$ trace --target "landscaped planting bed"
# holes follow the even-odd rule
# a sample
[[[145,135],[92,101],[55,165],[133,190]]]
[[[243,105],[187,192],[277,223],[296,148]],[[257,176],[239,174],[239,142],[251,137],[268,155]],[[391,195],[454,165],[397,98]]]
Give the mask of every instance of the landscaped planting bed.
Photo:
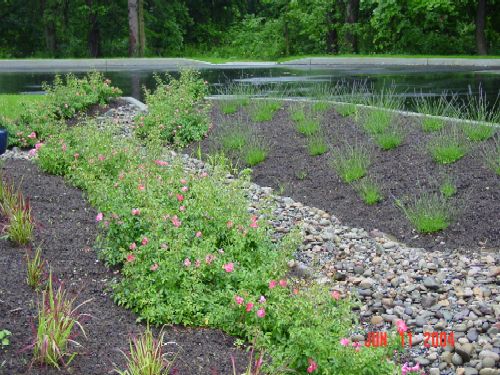
[[[500,194],[498,168],[498,135],[495,128],[487,128],[456,123],[444,123],[441,132],[424,131],[421,119],[381,111],[365,110],[344,118],[331,105],[324,111],[313,111],[310,104],[282,101],[280,108],[269,121],[254,121],[252,106],[240,106],[237,112],[227,115],[220,111],[220,102],[215,100],[211,121],[216,125],[207,139],[191,146],[189,152],[197,156],[200,147],[203,155],[223,151],[240,169],[249,166],[246,156],[247,144],[254,144],[257,138],[259,146],[266,150],[265,160],[253,166],[252,180],[262,186],[270,186],[282,194],[309,205],[321,208],[333,213],[345,224],[364,228],[369,231],[376,228],[391,235],[411,246],[429,249],[461,249],[465,251],[481,248],[492,249],[500,247],[500,228],[497,223],[500,210]],[[452,185],[457,192],[447,197],[439,191],[447,184]],[[240,135],[237,146],[229,145],[233,133]],[[474,137],[470,130],[471,126],[474,133],[486,133],[484,137]],[[431,218],[426,217],[432,212],[436,214]],[[373,196],[366,200],[366,194]],[[489,153],[489,161],[484,156]]]

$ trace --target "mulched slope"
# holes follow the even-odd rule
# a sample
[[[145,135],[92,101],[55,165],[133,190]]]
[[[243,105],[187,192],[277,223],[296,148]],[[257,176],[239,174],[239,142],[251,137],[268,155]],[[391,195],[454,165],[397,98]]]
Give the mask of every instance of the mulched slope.
[[[386,199],[373,207],[365,205],[351,186],[342,182],[329,163],[331,152],[315,157],[308,155],[306,138],[297,132],[286,110],[289,104],[285,103],[282,109],[277,112],[272,121],[249,125],[270,146],[267,160],[253,168],[252,181],[262,186],[270,186],[277,190],[284,189],[282,194],[308,205],[323,209],[338,217],[344,224],[364,228],[369,231],[376,228],[411,246],[433,249],[457,249],[470,250],[482,247],[490,249],[500,248],[500,229],[498,222],[500,207],[500,178],[485,167],[477,146],[461,160],[449,166],[439,166],[431,160],[425,149],[427,141],[435,135],[423,133],[415,119],[399,117],[408,131],[404,144],[395,150],[381,151],[373,144],[360,127],[348,118],[342,118],[333,108],[324,114],[323,131],[328,141],[336,146],[343,140],[350,141],[357,140],[374,146],[373,161],[368,173],[380,183]],[[435,235],[422,235],[415,232],[402,213],[395,205],[395,199],[437,186],[444,172],[453,175],[459,193],[450,202],[460,201],[465,205],[457,221],[446,230]],[[215,126],[208,138],[200,143],[204,153],[217,148],[217,125],[235,119],[247,118],[244,109],[233,115],[223,115],[215,105],[212,114],[212,120]],[[302,181],[298,176],[302,170],[308,175]],[[188,150],[194,152],[197,144]]]
[[[32,162],[7,160],[4,167],[4,176],[22,186],[23,193],[30,199],[37,224],[36,243],[43,243],[43,256],[49,263],[55,276],[62,280],[72,294],[77,296],[78,303],[92,299],[79,310],[92,316],[84,325],[88,338],[81,336],[76,339],[83,345],[80,353],[70,365],[70,369],[59,371],[34,367],[30,371],[31,351],[20,352],[31,343],[33,318],[36,314],[36,294],[25,284],[26,266],[23,257],[24,251],[4,239],[0,240],[0,328],[12,331],[11,345],[0,350],[0,374],[67,374],[110,374],[116,364],[123,369],[124,357],[118,350],[128,351],[128,335],[142,331],[145,326],[136,324],[134,314],[113,304],[107,285],[114,275],[101,264],[92,248],[97,233],[95,222],[96,213],[86,202],[81,191],[67,186],[62,178],[42,173]],[[178,344],[167,346],[168,350],[179,352],[175,365],[179,374],[232,374],[231,355],[235,356],[240,369],[246,361],[246,353],[235,349],[232,338],[217,330],[170,327],[166,330],[166,340]]]

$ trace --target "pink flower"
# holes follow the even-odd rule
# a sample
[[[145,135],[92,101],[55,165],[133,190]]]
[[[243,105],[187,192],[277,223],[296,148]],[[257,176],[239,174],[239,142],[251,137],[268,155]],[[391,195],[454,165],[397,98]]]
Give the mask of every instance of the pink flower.
[[[31,139],[35,139],[36,138],[36,134],[37,133],[34,132],[30,133],[27,137]]]
[[[259,300],[260,303],[265,303],[266,302],[266,298],[263,296],[261,296]]]
[[[349,344],[349,339],[345,338],[343,338],[340,340],[340,344],[345,347],[346,346],[350,345]]]
[[[184,198],[185,197],[181,194],[177,194],[176,197],[177,195],[177,199],[179,202],[183,202]]]
[[[101,212],[97,214],[95,220],[97,221],[95,222],[99,222],[103,220],[103,213]]]
[[[252,216],[251,218],[251,222],[250,227],[255,228],[259,227],[258,226],[257,222],[257,218],[256,216]]]
[[[409,372],[415,372],[419,371],[420,367],[419,363],[415,363],[417,364],[413,367],[409,367],[408,363],[404,363],[402,367],[402,375],[406,375]]]
[[[136,258],[134,254],[128,254],[126,258],[127,262],[133,262]]]
[[[134,241],[133,243],[129,245],[129,249],[131,250],[135,250],[137,247],[136,243]]]
[[[339,300],[340,298],[340,294],[339,292],[335,290],[335,291],[332,292],[331,295],[334,300]]]
[[[183,186],[181,189],[182,192],[187,192],[188,191],[188,187],[187,186]]]
[[[250,302],[246,304],[246,312],[250,312],[253,309],[254,305],[252,302]]]
[[[178,228],[181,224],[181,222],[176,215],[174,215],[171,220],[172,224],[176,227]]]
[[[279,285],[284,288],[287,286],[287,281],[285,279],[281,279],[280,281],[279,279]]]
[[[154,272],[155,271],[159,268],[159,265],[156,263],[154,263],[150,268],[150,270]]]
[[[140,191],[144,191],[145,190],[145,186],[143,184],[139,184],[138,186],[138,190]]]
[[[318,367],[316,363],[313,359],[309,358],[308,357],[308,361],[309,365],[307,369],[307,373],[311,373],[315,371]]]
[[[28,152],[29,156],[34,157],[36,154],[37,150],[34,148],[32,149]]]
[[[244,303],[244,299],[240,296],[235,296],[234,298],[236,303],[239,305],[242,305]]]
[[[75,159],[78,159],[80,155],[78,154],[80,153],[75,153],[74,156]]]
[[[205,258],[205,262],[209,265],[212,263],[215,258],[215,256],[211,254],[207,254]]]
[[[186,206],[180,206],[179,209],[179,211],[184,212],[186,208],[184,207]]]
[[[233,272],[234,268],[234,264],[232,263],[226,263],[228,264],[224,264],[223,267],[226,272],[229,273]]]
[[[408,328],[404,321],[402,320],[397,320],[396,323],[397,330],[400,332],[406,332]]]
[[[232,221],[228,221],[226,224],[226,225],[228,229],[232,228],[234,224],[233,223]]]
[[[43,143],[40,142],[35,144],[35,149],[38,150],[43,146]]]
[[[145,236],[142,240],[142,242],[141,242],[143,246],[147,245],[149,241],[150,240],[146,237]]]
[[[155,164],[156,164],[160,166],[167,166],[168,164],[168,162],[163,161],[159,160],[155,160]]]
[[[355,349],[357,351],[359,351],[361,346],[361,343],[359,342],[353,342],[352,345]]]
[[[197,231],[195,235],[197,238],[203,237],[202,236],[202,232],[201,231]]]
[[[180,180],[180,183],[184,185],[187,184],[187,180],[183,178],[183,179]]]
[[[198,268],[201,266],[201,261],[198,259],[196,259],[195,263],[195,267]]]
[[[105,160],[105,156],[100,154],[99,153],[98,158],[100,161],[104,161]]]
[[[269,289],[272,289],[276,287],[277,283],[275,280],[271,280],[269,283]]]
[[[186,258],[184,261],[184,266],[189,267],[191,264],[191,262],[189,258]]]
[[[299,291],[297,288],[294,288],[293,290],[293,294],[296,295],[298,295]]]
[[[61,148],[64,153],[67,149],[67,145],[66,144],[62,144]]]
[[[264,308],[260,308],[256,313],[259,318],[264,318],[266,314],[265,310]]]
[[[255,363],[255,369],[257,370],[261,368],[263,363],[263,358],[264,357],[260,356]]]
[[[131,214],[135,216],[139,216],[140,214],[140,210],[136,208],[135,208],[131,210]]]

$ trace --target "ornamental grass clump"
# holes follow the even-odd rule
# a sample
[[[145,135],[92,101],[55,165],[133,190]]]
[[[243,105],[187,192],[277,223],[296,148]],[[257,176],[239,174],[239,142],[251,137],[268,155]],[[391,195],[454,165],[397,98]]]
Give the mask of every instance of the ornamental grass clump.
[[[242,150],[249,141],[250,135],[249,131],[239,124],[234,126],[230,125],[223,126],[220,132],[220,142],[223,148],[226,152]]]
[[[303,103],[293,103],[293,104],[289,106],[288,110],[290,118],[294,121],[297,122],[304,121],[306,118],[306,113],[305,104]]]
[[[321,134],[314,134],[308,138],[308,151],[311,156],[316,156],[321,155],[328,151],[328,145],[323,135]]]
[[[371,163],[371,151],[364,145],[357,143],[352,144],[345,142],[342,146],[332,150],[332,155],[331,164],[337,173],[343,181],[349,183],[359,179],[366,175],[368,168]]]
[[[32,345],[33,351],[33,361],[36,363],[49,365],[58,368],[62,365],[65,366],[69,365],[76,355],[76,352],[71,352],[70,346],[80,346],[80,344],[74,340],[76,328],[85,336],[85,332],[80,322],[84,315],[76,312],[85,302],[75,307],[75,299],[69,297],[66,291],[61,284],[55,290],[53,286],[52,275],[49,273],[47,289],[42,294],[42,299],[38,306],[38,312],[34,342]]]
[[[443,120],[438,118],[428,117],[427,116],[422,119],[422,130],[425,132],[434,132],[442,130],[444,128],[445,124]]]
[[[363,129],[370,135],[377,135],[385,133],[388,128],[390,127],[393,120],[393,114],[390,112],[382,110],[369,110],[365,114],[362,123]]]
[[[447,198],[438,193],[434,193],[424,192],[419,196],[405,202],[400,201],[396,201],[397,206],[400,208],[409,221],[418,232],[423,233],[434,233],[446,229],[452,222],[456,214],[456,210],[451,204]]]
[[[442,183],[439,188],[440,191],[443,196],[447,198],[451,198],[453,196],[457,193],[457,188],[453,180],[449,177],[442,182]]]
[[[33,236],[34,224],[29,200],[23,196],[22,192],[18,189],[16,190],[13,185],[1,181],[0,184],[0,208],[3,215],[7,218],[7,222],[5,230],[8,238],[13,242],[19,245],[26,245],[31,241]]]
[[[492,126],[483,124],[473,123],[467,123],[463,125],[463,130],[465,135],[470,141],[475,142],[481,142],[489,139],[494,136],[496,129]]]
[[[343,117],[348,117],[356,114],[357,110],[357,108],[356,104],[351,103],[347,103],[345,104],[339,104],[335,105],[335,110]]]
[[[238,111],[239,107],[238,101],[229,99],[230,100],[223,100],[219,101],[219,107],[222,113],[226,114],[230,114],[235,113]]]
[[[492,143],[488,144],[483,147],[482,152],[483,158],[487,167],[491,169],[495,173],[500,176],[500,141],[497,136]]]
[[[256,138],[252,138],[247,144],[245,148],[242,152],[243,159],[248,166],[254,166],[264,161],[268,154],[268,147],[260,140]]]
[[[34,252],[35,253],[30,254],[30,252],[26,252],[27,274],[26,281],[29,286],[36,290],[42,286],[44,282],[44,276],[45,264],[42,258],[42,251],[39,245]]]
[[[312,105],[312,111],[315,112],[323,112],[328,111],[331,107],[332,109],[332,104],[326,101],[315,101]]]
[[[427,147],[434,161],[441,164],[450,164],[455,162],[462,158],[468,152],[468,144],[462,133],[456,127],[451,127],[442,131],[428,142]]]
[[[355,184],[354,188],[365,204],[369,205],[373,205],[383,200],[383,196],[379,186],[376,182],[371,179],[365,177]]]
[[[249,108],[252,121],[259,122],[271,121],[274,115],[282,106],[282,102],[279,100],[271,100],[265,99],[267,100],[257,100],[253,101]]]
[[[380,133],[373,134],[374,141],[382,150],[387,151],[396,148],[402,144],[406,135],[400,125],[394,125]]]
[[[296,125],[296,130],[300,133],[306,136],[310,136],[316,133],[320,130],[320,122],[318,119],[312,118],[306,118],[306,119],[298,121]]]
[[[164,349],[164,339],[165,333],[161,332],[158,340],[154,337],[149,325],[143,333],[130,339],[129,344],[129,353],[123,353],[126,359],[126,364],[127,368],[123,371],[116,369],[115,372],[120,375],[168,375],[173,364],[174,360],[168,360],[167,354]]]

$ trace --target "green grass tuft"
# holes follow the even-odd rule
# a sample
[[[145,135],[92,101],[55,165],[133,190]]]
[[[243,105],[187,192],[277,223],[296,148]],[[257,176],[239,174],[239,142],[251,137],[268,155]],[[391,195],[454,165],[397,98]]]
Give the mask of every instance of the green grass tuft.
[[[453,129],[443,131],[438,135],[430,140],[427,146],[430,153],[434,161],[441,164],[448,164],[456,162],[466,154],[468,150],[468,145],[462,134],[461,135],[457,129]]]
[[[332,104],[328,102],[322,101],[316,101],[318,102],[314,102],[312,106],[312,110],[315,112],[324,112],[329,110],[332,106]]]
[[[254,102],[250,109],[250,115],[252,120],[256,122],[260,122],[271,121],[273,117],[275,112],[279,110],[282,106],[281,101],[269,100],[259,100]]]
[[[444,127],[444,121],[440,119],[428,117],[424,117],[422,121],[422,128],[424,132],[434,132],[442,130]]]
[[[296,126],[296,130],[300,133],[306,136],[310,136],[314,134],[319,131],[320,127],[320,125],[319,120],[315,119],[304,119],[306,120],[299,121]]]
[[[402,144],[404,140],[405,135],[401,128],[395,127],[390,128],[392,129],[388,129],[382,133],[374,134],[374,139],[376,143],[381,149],[387,151],[396,148]]]
[[[447,198],[451,198],[453,196],[457,193],[457,189],[452,180],[451,179],[447,179],[442,183],[440,187],[440,191],[443,196]]]
[[[404,203],[400,201],[396,202],[398,206],[403,212],[409,221],[418,232],[423,233],[432,233],[440,231],[447,228],[451,224],[455,214],[453,208],[445,197],[438,193],[425,193],[410,202]]]
[[[379,186],[372,180],[367,178],[364,178],[354,185],[355,189],[365,204],[369,205],[373,205],[379,202],[383,199]]]
[[[465,134],[470,141],[477,142],[481,142],[486,140],[492,137],[495,132],[495,128],[491,126],[478,124],[471,124],[469,123],[464,125],[463,129]]]
[[[350,183],[361,178],[366,175],[368,168],[371,163],[371,154],[367,147],[356,144],[352,145],[346,142],[343,146],[332,151],[333,157],[331,161],[333,167],[344,182]]]
[[[357,108],[355,104],[340,104],[335,106],[335,110],[343,117],[348,117],[357,113]]]
[[[310,155],[312,156],[316,156],[324,154],[328,150],[328,146],[323,136],[319,134],[317,134],[310,137],[309,136],[308,146],[308,150]]]
[[[248,143],[243,153],[243,159],[245,160],[246,164],[250,166],[254,166],[264,161],[268,154],[268,150],[266,145],[260,140],[253,138]]]
[[[497,137],[493,142],[493,143],[485,146],[482,151],[483,157],[487,166],[495,173],[500,176],[500,141]]]
[[[381,110],[371,110],[365,114],[363,121],[363,127],[366,132],[371,135],[381,134],[385,132],[390,126],[393,118],[393,114],[389,112]]]
[[[249,135],[247,130],[242,129],[239,127],[228,127],[221,131],[220,142],[222,146],[225,151],[235,151],[240,150],[247,144]]]

